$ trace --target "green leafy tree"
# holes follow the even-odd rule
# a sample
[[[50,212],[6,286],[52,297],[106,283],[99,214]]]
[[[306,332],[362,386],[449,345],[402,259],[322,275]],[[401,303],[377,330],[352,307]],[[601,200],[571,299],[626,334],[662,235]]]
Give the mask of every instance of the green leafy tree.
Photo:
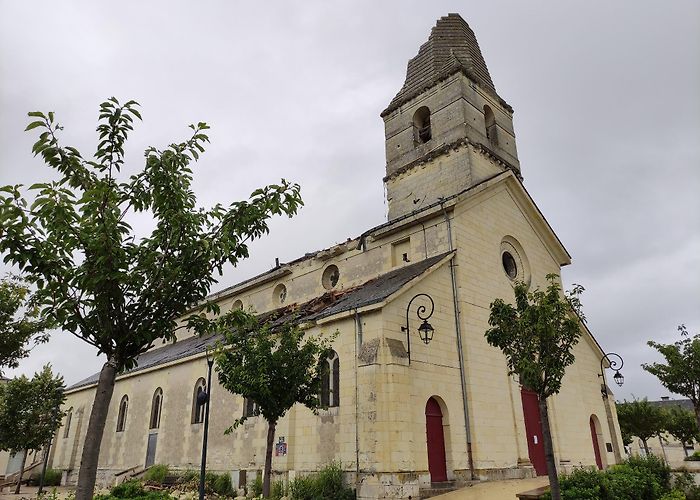
[[[659,435],[664,431],[665,425],[665,415],[663,409],[656,405],[649,403],[646,398],[641,400],[635,399],[630,402],[617,403],[616,407],[621,431],[625,444],[630,444],[635,436],[642,440],[643,446],[646,454],[649,455],[648,440],[653,437]]]
[[[536,393],[538,397],[545,454],[552,498],[557,500],[561,498],[559,483],[556,471],[547,405],[547,398],[559,392],[566,368],[576,360],[572,351],[580,338],[583,315],[579,298],[584,288],[577,285],[563,296],[558,275],[550,274],[545,277],[549,283],[545,291],[538,289],[528,294],[528,286],[523,283],[517,283],[514,288],[515,306],[497,298],[491,305],[489,321],[490,329],[484,334],[488,343],[502,350],[506,358],[510,374],[517,374],[523,386]]]
[[[682,444],[686,456],[688,456],[688,452],[686,445],[691,446],[695,442],[700,442],[700,434],[694,413],[679,406],[671,406],[665,414],[664,430]]]
[[[17,368],[20,359],[27,357],[34,346],[48,340],[48,334],[44,331],[51,326],[48,320],[40,315],[40,311],[30,293],[28,286],[16,277],[8,276],[0,281],[0,376],[3,368]]]
[[[685,325],[679,325],[679,329],[682,339],[672,344],[663,344],[652,341],[646,342],[649,346],[655,348],[665,359],[665,363],[642,364],[643,369],[656,376],[669,391],[687,397],[693,403],[696,422],[700,428],[700,334],[690,337]]]
[[[304,330],[292,323],[285,323],[273,329],[269,323],[261,323],[253,316],[242,311],[227,314],[228,322],[224,344],[217,350],[216,367],[220,384],[232,393],[241,395],[255,403],[255,415],[262,415],[268,423],[267,440],[263,487],[263,497],[270,497],[270,478],[275,431],[277,423],[295,403],[300,403],[315,411],[321,406],[320,397],[322,370],[318,360],[328,354],[331,340],[306,336]],[[235,421],[227,434],[249,417],[245,415]]]
[[[41,372],[36,373],[31,380],[24,376],[13,379],[0,386],[0,450],[14,453],[23,453],[15,494],[19,494],[27,455],[34,450],[38,450],[47,445],[60,425],[63,417],[61,406],[65,400],[63,378],[59,376],[54,376],[49,365],[46,365]]]
[[[32,112],[28,129],[41,131],[33,149],[57,175],[57,180],[32,185],[26,190],[20,185],[0,187],[0,252],[5,253],[5,261],[18,266],[37,289],[35,295],[44,315],[106,356],[107,360],[100,373],[81,457],[76,500],[87,500],[93,495],[100,444],[117,373],[134,366],[139,355],[151,348],[158,339],[172,340],[181,327],[200,333],[209,330],[206,312],[218,313],[218,306],[205,300],[216,280],[212,274],[228,263],[234,265],[248,254],[247,242],[268,232],[268,219],[274,214],[294,215],[302,203],[298,186],[285,181],[253,191],[250,200],[204,208],[199,207],[192,187],[192,162],[198,159],[208,141],[206,123],[192,124],[190,138],[162,149],[146,148],[144,168],[126,179],[118,179],[125,160],[125,143],[135,120],[141,117],[136,101],[121,104],[113,97],[101,104],[98,125],[99,142],[93,158],[86,158],[74,147],[60,145],[58,136],[62,128],[55,120],[54,113]],[[137,238],[129,223],[134,217],[152,219],[151,233]]]

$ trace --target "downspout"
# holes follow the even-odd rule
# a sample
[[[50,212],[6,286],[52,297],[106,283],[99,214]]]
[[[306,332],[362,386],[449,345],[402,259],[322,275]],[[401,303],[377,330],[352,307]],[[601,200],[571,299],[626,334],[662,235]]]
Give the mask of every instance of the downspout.
[[[471,431],[470,426],[467,395],[467,390],[464,361],[459,305],[455,266],[454,262],[455,256],[453,255],[449,263],[451,279],[454,311],[457,346],[462,394],[463,409],[465,422],[464,423],[465,427],[468,463],[470,474],[470,479],[474,480],[475,476],[472,449]],[[442,203],[441,205],[448,231],[448,237],[449,251],[453,250],[451,223],[446,209]]]
[[[356,336],[355,343],[355,357],[354,355],[355,363],[355,437],[356,473],[355,483],[357,489],[359,478],[360,469],[359,462],[359,405],[358,374],[358,346],[361,346],[362,340],[362,324],[360,316],[356,308],[354,316],[355,320],[355,332]]]

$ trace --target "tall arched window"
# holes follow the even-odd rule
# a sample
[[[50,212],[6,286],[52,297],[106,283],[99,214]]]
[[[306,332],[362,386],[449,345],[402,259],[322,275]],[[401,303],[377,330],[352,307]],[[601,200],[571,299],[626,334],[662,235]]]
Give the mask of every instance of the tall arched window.
[[[200,395],[206,391],[206,383],[204,378],[199,378],[196,383],[194,389],[192,407],[192,418],[191,422],[194,424],[202,423],[204,420],[204,415],[206,406],[204,401],[200,401]]]
[[[158,429],[160,424],[161,411],[162,405],[163,394],[161,388],[157,388],[153,396],[150,423],[149,429]]]
[[[66,415],[66,421],[63,436],[63,438],[67,438],[69,436],[72,417],[72,412],[73,408],[71,407],[68,411]]]
[[[432,137],[430,115],[430,111],[428,107],[424,106],[418,109],[414,114],[413,118],[414,136],[415,143],[427,143]]]
[[[120,432],[124,431],[127,416],[128,408],[128,396],[124,395],[120,401],[117,422],[116,432]]]
[[[486,134],[487,138],[491,144],[496,145],[498,144],[497,137],[497,127],[494,114],[492,110],[488,105],[484,105],[484,117]]]
[[[335,407],[339,406],[340,399],[339,382],[339,357],[335,351],[331,351],[330,355],[325,359],[321,361],[321,393],[320,395],[321,405],[327,407]]]

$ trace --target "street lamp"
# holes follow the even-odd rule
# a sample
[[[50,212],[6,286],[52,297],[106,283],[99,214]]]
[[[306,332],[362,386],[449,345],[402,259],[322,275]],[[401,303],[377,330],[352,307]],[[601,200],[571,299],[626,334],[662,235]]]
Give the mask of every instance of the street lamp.
[[[206,354],[206,360],[208,368],[207,383],[205,390],[200,392],[197,396],[197,406],[206,405],[205,409],[201,465],[199,491],[199,500],[203,500],[205,495],[205,478],[206,462],[208,438],[209,412],[209,407],[211,391],[211,377],[213,364],[214,362],[213,354],[207,347]]]
[[[410,365],[411,357],[409,319],[409,313],[411,305],[416,298],[420,297],[424,297],[428,299],[430,303],[430,310],[426,315],[426,305],[421,305],[417,308],[416,313],[418,319],[423,321],[418,328],[418,331],[420,338],[426,345],[429,344],[433,337],[434,329],[431,324],[427,321],[432,315],[434,311],[434,304],[433,300],[428,294],[421,293],[414,296],[409,302],[406,309],[406,325],[401,327],[401,331],[406,332],[408,360]]]
[[[620,355],[612,352],[604,355],[601,361],[601,374],[598,376],[602,377],[603,382],[601,386],[601,393],[604,398],[608,397],[607,385],[605,379],[604,365],[607,360],[608,368],[616,371],[613,377],[616,384],[621,387],[624,382],[624,377],[619,370],[624,366],[624,362]]]

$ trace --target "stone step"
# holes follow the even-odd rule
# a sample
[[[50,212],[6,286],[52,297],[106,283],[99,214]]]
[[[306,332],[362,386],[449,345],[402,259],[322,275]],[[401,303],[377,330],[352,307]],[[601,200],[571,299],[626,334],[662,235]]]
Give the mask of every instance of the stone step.
[[[433,497],[447,493],[458,489],[455,484],[455,481],[445,481],[447,482],[431,483],[430,488],[420,488],[420,498],[425,499]]]

